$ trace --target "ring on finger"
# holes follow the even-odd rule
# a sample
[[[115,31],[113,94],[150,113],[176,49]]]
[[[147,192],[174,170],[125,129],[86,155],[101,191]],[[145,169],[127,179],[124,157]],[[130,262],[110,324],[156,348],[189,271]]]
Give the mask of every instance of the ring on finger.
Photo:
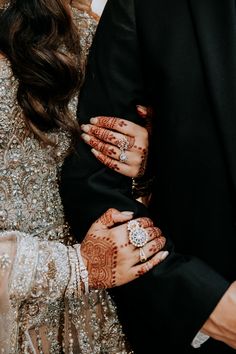
[[[128,158],[126,154],[126,151],[129,147],[129,143],[128,139],[124,137],[124,138],[119,140],[118,143],[118,147],[120,150],[120,154],[119,158],[120,162],[124,163],[125,162],[129,159]]]
[[[139,249],[139,254],[140,262],[146,262],[147,258],[145,253],[142,247],[140,248]]]
[[[121,151],[119,157],[119,161],[123,163],[127,162],[128,158],[125,152],[126,151]]]
[[[148,233],[144,228],[140,226],[138,221],[136,220],[132,220],[128,222],[127,227],[129,234],[129,240],[131,244],[135,247],[140,248],[144,246],[148,241]]]

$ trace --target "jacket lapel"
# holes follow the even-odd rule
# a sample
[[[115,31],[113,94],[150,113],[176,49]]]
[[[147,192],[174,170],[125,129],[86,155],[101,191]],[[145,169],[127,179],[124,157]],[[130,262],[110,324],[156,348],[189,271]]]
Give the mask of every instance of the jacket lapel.
[[[190,5],[199,43],[201,53],[207,81],[215,112],[217,119],[219,131],[225,152],[226,159],[234,185],[236,191],[236,19],[235,0],[189,0]]]

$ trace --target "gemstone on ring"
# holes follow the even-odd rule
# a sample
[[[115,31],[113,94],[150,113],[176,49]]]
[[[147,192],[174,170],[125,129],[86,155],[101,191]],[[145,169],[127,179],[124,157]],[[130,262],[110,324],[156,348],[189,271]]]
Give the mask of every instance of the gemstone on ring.
[[[128,158],[124,151],[123,150],[120,154],[119,158],[120,162],[124,163],[125,162],[129,159]]]
[[[129,232],[129,239],[130,243],[136,247],[143,247],[148,241],[148,234],[146,230],[145,229],[141,227],[136,227],[138,228],[131,229]]]
[[[123,151],[128,149],[129,147],[129,143],[128,139],[124,137],[124,138],[119,140],[117,145],[119,149]]]

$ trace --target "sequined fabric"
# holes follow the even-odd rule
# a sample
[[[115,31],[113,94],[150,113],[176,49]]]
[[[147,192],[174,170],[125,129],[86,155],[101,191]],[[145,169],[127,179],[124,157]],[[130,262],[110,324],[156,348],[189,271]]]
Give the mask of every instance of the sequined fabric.
[[[69,234],[69,228],[66,224],[59,192],[59,179],[61,166],[70,145],[70,138],[66,132],[58,130],[50,133],[49,137],[57,143],[55,147],[42,145],[28,130],[16,98],[18,84],[12,73],[8,59],[0,59],[0,253],[2,264],[0,268],[0,352],[12,354],[57,354],[61,353],[104,354],[124,354],[128,352],[117,316],[115,307],[106,291],[91,291],[86,297],[81,291],[78,274],[78,261],[72,239]],[[78,14],[77,19],[83,17],[82,46],[86,56],[95,27],[88,15]],[[70,103],[71,112],[75,117],[77,104],[76,96]],[[4,269],[9,266],[9,273]]]

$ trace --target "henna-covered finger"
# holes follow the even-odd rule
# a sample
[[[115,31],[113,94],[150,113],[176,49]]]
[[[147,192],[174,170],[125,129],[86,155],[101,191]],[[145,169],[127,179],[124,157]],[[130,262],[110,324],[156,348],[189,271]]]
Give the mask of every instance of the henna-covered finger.
[[[148,234],[148,240],[150,241],[161,236],[162,236],[162,231],[157,227],[147,227],[146,230]]]
[[[148,259],[153,256],[157,253],[163,250],[164,247],[166,243],[166,240],[164,236],[160,236],[160,237],[154,239],[149,242],[144,246],[142,248],[142,252],[146,259]],[[136,255],[136,259],[137,263],[140,263],[140,250],[137,248],[135,251]]]
[[[136,177],[138,172],[139,166],[137,166],[129,165],[129,153],[126,153],[127,157],[128,157],[127,161],[123,162],[121,162],[118,160],[117,160],[114,158],[107,156],[93,148],[91,151],[99,161],[105,165],[109,168],[114,170],[115,171],[128,177],[134,178]]]
[[[84,133],[84,134],[81,135],[82,139],[89,145],[95,149],[95,150],[100,152],[105,155],[110,157],[116,160],[119,160],[120,154],[120,149],[115,146],[104,142],[100,140],[95,137]],[[129,153],[127,152],[126,151],[127,157],[128,157],[127,162],[129,161],[129,156],[128,158]]]
[[[138,131],[137,132],[137,136],[138,135],[142,136],[143,134],[145,137],[146,133],[145,128],[141,127],[141,126],[134,123],[125,119],[114,117],[98,116],[100,117],[91,118],[90,120],[91,124],[111,130],[130,136],[134,136],[134,132]]]
[[[104,229],[110,228],[116,224],[117,223],[125,222],[129,220],[133,217],[133,212],[131,211],[125,211],[121,212],[114,208],[109,208],[105,213],[100,216],[95,222],[94,225],[96,225],[96,230],[100,227],[101,229],[106,228]]]
[[[131,149],[135,144],[135,138],[132,136],[124,135],[107,129],[95,126],[96,125],[87,124],[85,124],[81,126],[82,131],[89,134],[94,136],[100,140],[109,143],[118,147],[120,144],[120,142],[124,140],[124,137],[128,142],[128,144],[127,149]]]
[[[91,151],[99,161],[105,165],[109,168],[119,173],[129,177],[134,177],[136,169],[132,168],[134,167],[132,166],[127,165],[129,164],[123,163],[110,157],[105,155],[98,151],[93,148]]]
[[[115,160],[109,157],[94,149],[92,149],[91,152],[95,155],[98,160],[109,168],[113,170],[121,173],[118,161]]]
[[[146,228],[153,227],[154,225],[153,221],[149,218],[147,217],[142,217],[135,219],[139,224],[140,227]]]
[[[117,160],[120,162],[121,150],[115,146],[104,142],[88,134],[83,133],[81,136],[84,141],[90,146],[95,149],[95,156],[97,151],[108,157],[109,157],[115,160],[113,164],[105,159],[105,162],[100,155],[100,161],[104,163],[109,167],[115,168]],[[123,162],[131,167],[129,169],[125,169],[121,168],[120,174],[124,172],[122,171],[126,171],[126,175],[134,178],[139,176],[144,173],[145,169],[143,162],[143,156],[136,152],[125,151],[127,152],[124,152],[127,159]]]
[[[169,252],[167,251],[160,251],[147,261],[144,263],[134,266],[132,270],[134,272],[134,276],[137,278],[143,275],[149,271],[155,266],[156,266],[161,262],[165,260],[169,254]]]

